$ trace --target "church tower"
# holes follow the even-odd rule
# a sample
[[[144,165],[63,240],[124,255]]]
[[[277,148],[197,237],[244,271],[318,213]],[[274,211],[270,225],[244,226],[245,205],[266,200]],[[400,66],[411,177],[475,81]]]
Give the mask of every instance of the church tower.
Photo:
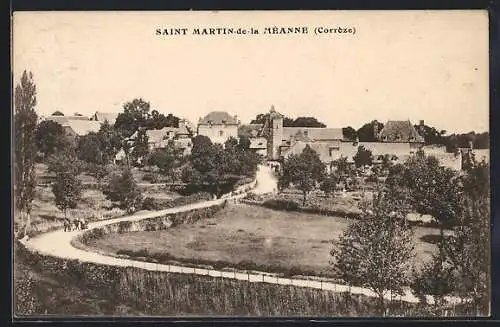
[[[268,131],[267,130],[268,140],[268,160],[278,160],[280,157],[280,147],[282,143],[283,137],[283,116],[275,110],[274,106],[271,106],[271,111],[270,109],[269,116],[267,125]]]

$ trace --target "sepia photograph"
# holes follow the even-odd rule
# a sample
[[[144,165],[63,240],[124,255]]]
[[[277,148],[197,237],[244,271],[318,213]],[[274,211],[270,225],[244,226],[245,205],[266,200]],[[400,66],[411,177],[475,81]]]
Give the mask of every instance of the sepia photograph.
[[[12,14],[12,188],[13,318],[191,317],[399,317],[416,318],[447,317],[488,317],[491,311],[489,33],[488,11],[482,10],[320,11],[17,11]]]

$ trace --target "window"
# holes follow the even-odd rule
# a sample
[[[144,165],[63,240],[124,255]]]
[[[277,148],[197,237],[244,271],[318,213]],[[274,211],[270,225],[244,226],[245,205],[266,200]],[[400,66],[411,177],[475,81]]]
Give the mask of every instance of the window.
[[[308,136],[308,131],[306,130],[302,133],[306,136]]]
[[[339,151],[341,149],[338,147],[330,147],[329,150],[329,156],[331,157],[333,152],[335,151]]]
[[[221,130],[220,132],[219,130],[219,136],[221,136],[221,138],[224,134],[225,133]]]

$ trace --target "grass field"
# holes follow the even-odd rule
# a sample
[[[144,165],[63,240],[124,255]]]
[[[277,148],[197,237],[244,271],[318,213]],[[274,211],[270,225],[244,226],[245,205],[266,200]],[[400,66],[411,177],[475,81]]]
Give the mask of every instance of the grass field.
[[[258,266],[278,266],[288,269],[292,267],[319,275],[332,275],[329,267],[331,240],[336,240],[351,221],[347,219],[290,212],[275,211],[260,207],[241,204],[229,206],[214,217],[205,219],[194,224],[183,224],[168,230],[149,232],[138,232],[107,235],[103,238],[92,241],[88,246],[102,249],[109,252],[146,250],[150,255],[167,253],[172,257],[186,262],[211,261],[219,261],[226,262],[236,267],[243,262],[251,262]],[[436,250],[436,246],[426,241],[439,233],[431,228],[415,227],[416,254],[415,262],[417,266],[429,258],[432,252]]]

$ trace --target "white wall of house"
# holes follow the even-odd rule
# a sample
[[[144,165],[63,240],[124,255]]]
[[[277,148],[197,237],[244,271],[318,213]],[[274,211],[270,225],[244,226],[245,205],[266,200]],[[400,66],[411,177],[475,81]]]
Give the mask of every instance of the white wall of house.
[[[218,125],[214,124],[212,125],[199,125],[197,130],[198,135],[203,135],[209,137],[213,143],[217,143],[222,144],[224,143],[231,137],[238,139],[238,125]]]

